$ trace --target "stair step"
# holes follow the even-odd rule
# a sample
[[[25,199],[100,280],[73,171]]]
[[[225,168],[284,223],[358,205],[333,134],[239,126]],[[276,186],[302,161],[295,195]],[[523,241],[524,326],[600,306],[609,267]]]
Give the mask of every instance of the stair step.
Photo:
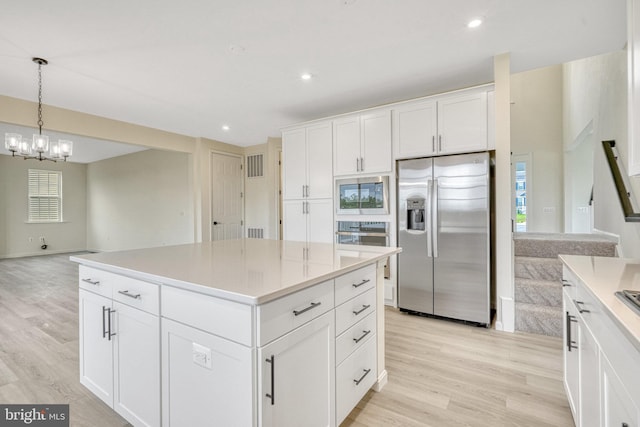
[[[616,242],[609,240],[605,237],[600,235],[586,234],[558,234],[536,233],[514,233],[514,252],[515,256],[535,257],[546,258],[555,258],[560,254],[579,255],[602,256],[607,256],[611,257],[616,255]]]
[[[518,331],[543,335],[561,337],[562,335],[562,307],[550,307],[533,304],[523,303],[516,303],[515,320],[515,330]]]
[[[542,280],[562,280],[562,262],[557,258],[546,258],[532,257],[516,256],[514,262],[514,275],[516,278],[520,278]]]
[[[515,301],[517,302],[555,307],[562,307],[562,285],[560,280],[555,281],[515,278]]]

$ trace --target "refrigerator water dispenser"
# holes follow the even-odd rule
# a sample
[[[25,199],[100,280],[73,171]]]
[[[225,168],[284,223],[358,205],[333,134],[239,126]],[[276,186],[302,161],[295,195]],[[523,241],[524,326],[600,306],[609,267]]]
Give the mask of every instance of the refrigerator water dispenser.
[[[421,198],[411,198],[407,200],[407,212],[408,216],[407,221],[407,230],[425,230],[425,199]]]

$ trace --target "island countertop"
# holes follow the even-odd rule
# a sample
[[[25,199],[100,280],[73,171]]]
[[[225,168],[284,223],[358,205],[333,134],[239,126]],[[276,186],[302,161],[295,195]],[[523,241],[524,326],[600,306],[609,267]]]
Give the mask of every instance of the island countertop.
[[[402,251],[398,248],[300,242],[264,239],[239,239],[120,251],[71,256],[71,260],[84,265],[139,279],[189,290],[241,303],[255,305],[264,303],[376,262]]]
[[[562,261],[586,286],[588,290],[601,304],[608,315],[621,329],[634,346],[640,351],[640,315],[618,298],[614,293],[624,290],[633,290],[640,291],[640,259],[568,255],[559,255]]]

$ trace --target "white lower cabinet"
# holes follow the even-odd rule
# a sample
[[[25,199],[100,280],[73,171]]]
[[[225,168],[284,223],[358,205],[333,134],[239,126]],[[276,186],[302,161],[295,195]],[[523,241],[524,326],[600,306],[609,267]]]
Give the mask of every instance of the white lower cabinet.
[[[327,427],[335,425],[335,409],[334,402],[335,396],[334,373],[335,360],[334,327],[333,312],[329,312],[313,320],[266,345],[258,349],[259,371],[259,389],[260,426],[288,427],[309,426]]]
[[[81,289],[79,309],[80,317],[80,382],[133,425],[138,426],[160,426],[160,329],[158,316],[143,311]]]
[[[567,395],[577,427],[640,427],[640,372],[637,368],[640,364],[640,353],[629,341],[604,311],[603,307],[587,289],[585,284],[580,281],[565,266],[564,277],[563,305],[565,312],[564,337],[564,382]]]
[[[175,427],[216,425],[225,426],[251,426],[256,425],[253,409],[253,376],[254,352],[251,348],[177,322],[163,318],[162,325],[163,420],[162,425]]]
[[[337,424],[341,423],[376,381],[376,362],[375,335],[368,338],[364,345],[355,351],[340,364],[336,367],[336,410]]]

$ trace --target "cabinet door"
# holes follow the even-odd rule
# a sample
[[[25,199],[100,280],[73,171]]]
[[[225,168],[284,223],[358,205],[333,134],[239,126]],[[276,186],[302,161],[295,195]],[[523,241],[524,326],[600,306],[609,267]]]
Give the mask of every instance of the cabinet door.
[[[316,199],[321,198],[332,198],[333,194],[333,169],[332,165],[333,159],[332,132],[331,123],[324,124],[308,128],[306,129],[307,148],[307,178],[309,187],[307,197]]]
[[[391,120],[390,110],[363,115],[361,117],[362,146],[361,150],[362,156],[360,168],[360,172],[367,173],[379,173],[390,172],[392,168]]]
[[[339,119],[333,122],[334,150],[334,175],[344,175],[355,174],[359,172],[361,155],[360,144],[360,123],[359,116],[353,116],[345,118]]]
[[[411,158],[425,156],[430,156],[436,153],[437,116],[436,101],[427,101],[398,108],[393,111],[393,124],[394,134],[393,139],[395,158]]]
[[[283,199],[299,199],[303,197],[303,186],[307,184],[306,179],[306,142],[305,129],[298,129],[290,131],[283,132],[282,138],[283,150]]]
[[[308,200],[308,209],[307,222],[308,232],[307,234],[309,242],[315,242],[332,243],[335,239],[334,235],[333,216],[333,199],[323,199],[321,200]]]
[[[597,343],[591,332],[585,324],[581,322],[579,325],[579,341],[580,387],[580,413],[581,427],[600,427],[600,412],[599,355],[600,351]]]
[[[310,426],[324,427],[335,425],[335,363],[334,344],[335,340],[333,311],[330,311],[258,350],[259,382],[258,406],[260,407],[260,425],[264,427],[287,427]]]
[[[602,355],[602,376],[603,422],[602,427],[638,427],[640,424],[640,413],[632,398],[614,371],[606,357]]]
[[[114,314],[116,335],[114,341],[114,409],[129,421],[136,425],[156,426],[160,425],[160,334],[159,317],[114,301]]]
[[[563,327],[564,361],[564,384],[568,399],[576,424],[579,425],[579,364],[578,341],[578,320],[577,311],[572,301],[563,293],[564,323]]]
[[[111,316],[112,303],[110,299],[81,289],[79,293],[79,342],[80,382],[109,406],[113,407],[113,364],[112,341],[115,337],[108,338],[109,317]],[[112,321],[111,327],[113,331],[114,326]]]
[[[486,150],[488,137],[487,118],[487,99],[486,92],[477,92],[448,98],[444,98],[438,101],[438,150],[440,154],[479,151]]]
[[[253,379],[255,372],[254,350],[185,325],[162,318],[162,380],[163,418],[162,423],[163,427],[204,426],[249,426],[256,425]]]
[[[283,203],[283,240],[303,241],[307,241],[307,220],[306,207],[308,202],[305,200],[285,200]]]

